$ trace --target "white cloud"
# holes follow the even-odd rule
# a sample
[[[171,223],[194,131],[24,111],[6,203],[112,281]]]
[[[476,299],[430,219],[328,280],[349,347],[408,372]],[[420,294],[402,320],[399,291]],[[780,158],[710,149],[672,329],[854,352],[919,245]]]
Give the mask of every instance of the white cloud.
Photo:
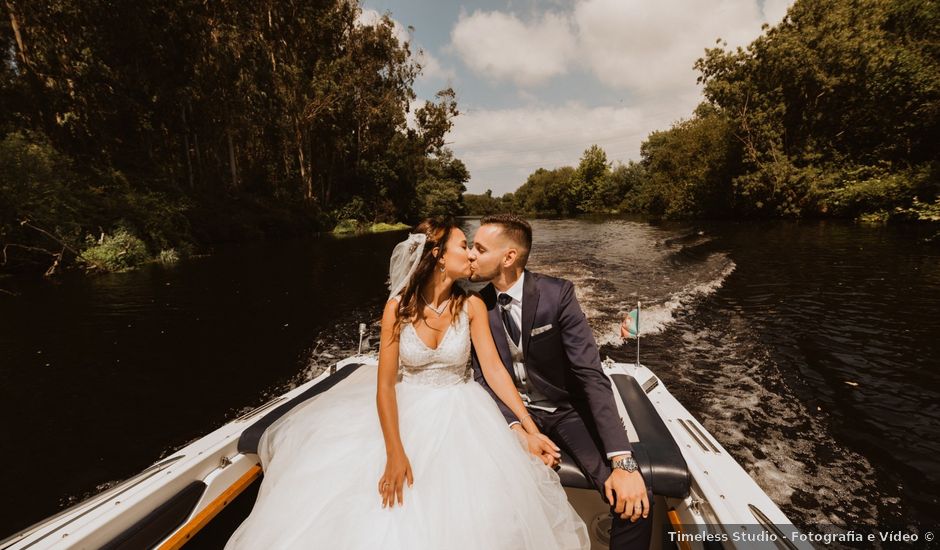
[[[781,21],[786,13],[789,7],[793,4],[793,0],[764,0],[763,10],[764,20],[772,25],[775,25]]]
[[[762,22],[778,23],[793,0],[763,0],[763,7],[755,0],[721,0],[709,3],[684,0],[580,0],[568,13],[548,12],[530,21],[523,21],[512,13],[476,11],[471,15],[462,14],[452,31],[451,45],[466,65],[478,74],[499,81],[510,81],[520,86],[532,86],[567,72],[575,65],[583,65],[601,82],[611,88],[645,94],[694,89],[697,77],[692,64],[720,37],[731,47],[746,45],[760,34]]]
[[[709,3],[684,0],[580,0],[566,13],[551,12],[525,23],[514,15],[500,12],[478,12],[462,16],[453,29],[451,45],[469,68],[490,79],[516,82],[515,96],[528,106],[512,109],[464,109],[451,134],[454,150],[471,171],[470,192],[481,192],[489,187],[497,194],[515,190],[537,167],[550,168],[576,164],[584,149],[595,143],[604,148],[610,160],[623,162],[639,158],[639,146],[651,131],[669,128],[676,120],[689,117],[701,97],[693,64],[720,36],[730,48],[746,45],[762,33],[762,22],[778,23],[793,0],[717,0]],[[579,104],[544,106],[529,87],[571,70],[578,63],[603,86],[625,93],[626,105],[589,108]],[[578,97],[578,90],[571,90],[570,97]]]
[[[583,58],[599,80],[611,87],[646,94],[695,88],[697,75],[693,69],[694,62],[720,37],[728,42],[729,47],[746,44],[759,35],[764,18],[755,0],[723,0],[708,4],[683,0],[661,0],[654,2],[643,0],[584,0],[576,6],[574,13]]]
[[[609,161],[625,162],[639,157],[639,145],[651,131],[666,128],[677,119],[688,115],[698,100],[696,93],[682,97],[661,97],[642,104],[616,107],[589,107],[575,103],[559,106],[525,107],[510,109],[470,109],[455,119],[455,125],[448,139],[457,156],[466,164],[472,175],[472,180],[468,186],[470,192],[478,193],[491,188],[496,196],[514,190],[523,183],[528,175],[539,167],[550,168],[577,164],[584,150],[596,143],[606,151]]]
[[[492,12],[475,11],[472,15],[462,14],[451,33],[451,44],[467,66],[480,75],[494,79],[511,81],[520,86],[529,86],[538,84],[565,72],[576,50],[576,41],[567,16],[550,12],[531,22],[524,22],[514,15],[496,11]]]
[[[453,69],[442,66],[439,60],[429,52],[420,48],[417,52],[414,52],[414,56],[417,61],[422,67],[422,73],[419,78],[425,80],[450,81],[456,78],[456,74]]]
[[[383,14],[373,9],[363,9],[356,22],[363,26],[376,26],[383,20]],[[410,32],[392,17],[393,33],[401,44],[410,43],[411,39]]]

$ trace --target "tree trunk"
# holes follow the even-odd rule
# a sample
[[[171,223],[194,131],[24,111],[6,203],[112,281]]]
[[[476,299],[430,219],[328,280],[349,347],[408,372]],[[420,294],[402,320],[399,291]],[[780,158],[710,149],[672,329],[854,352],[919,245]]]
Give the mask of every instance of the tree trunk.
[[[229,162],[233,189],[237,189],[239,186],[237,168],[234,144],[231,130],[227,130],[227,136],[229,155]]]
[[[203,168],[201,152],[198,139],[198,133],[194,133],[193,140],[194,138],[194,146],[197,164],[197,172],[199,175],[201,184],[204,181],[203,176]]]
[[[17,47],[18,68],[25,76],[35,95],[35,107],[38,118],[45,127],[47,131],[57,126],[52,116],[48,114],[51,110],[47,108],[48,101],[45,97],[46,88],[49,87],[49,79],[43,79],[32,62],[24,35],[22,19],[18,17],[12,1],[6,0],[5,5],[9,13],[11,26]]]
[[[25,69],[31,67],[31,63],[26,45],[23,38],[19,21],[18,20],[15,9],[11,1],[7,0],[5,4],[10,15],[11,24],[18,50],[18,56]]]
[[[186,108],[184,104],[181,110],[182,114],[184,140],[185,154],[188,178],[190,190],[194,188],[194,177],[191,157],[189,135],[189,130],[186,115]]]
[[[295,122],[295,142],[297,150],[298,160],[301,179],[304,190],[304,198],[309,201],[313,199],[312,179],[311,175],[307,169],[307,162],[305,156],[303,144],[303,134],[300,128],[299,123]]]

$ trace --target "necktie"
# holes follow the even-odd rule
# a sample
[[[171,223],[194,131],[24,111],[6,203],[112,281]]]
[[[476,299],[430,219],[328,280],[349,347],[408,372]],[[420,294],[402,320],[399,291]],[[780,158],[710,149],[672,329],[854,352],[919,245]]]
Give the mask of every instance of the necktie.
[[[512,297],[505,293],[500,293],[498,296],[498,300],[501,310],[502,320],[505,327],[513,342],[519,345],[519,339],[520,331],[510,314],[509,307],[512,301]]]

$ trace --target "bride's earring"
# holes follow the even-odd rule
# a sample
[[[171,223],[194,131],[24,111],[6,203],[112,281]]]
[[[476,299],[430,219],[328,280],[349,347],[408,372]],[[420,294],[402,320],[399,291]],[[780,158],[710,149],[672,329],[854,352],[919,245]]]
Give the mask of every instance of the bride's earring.
[[[442,264],[440,268],[440,272],[442,273],[441,277],[441,281],[443,281],[445,278],[445,274],[444,276],[445,270],[445,266]]]

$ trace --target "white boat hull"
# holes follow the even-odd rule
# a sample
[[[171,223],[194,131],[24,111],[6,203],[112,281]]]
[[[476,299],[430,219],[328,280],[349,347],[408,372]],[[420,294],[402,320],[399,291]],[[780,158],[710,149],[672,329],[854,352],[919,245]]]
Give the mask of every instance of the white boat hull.
[[[349,368],[375,368],[375,356],[355,356],[342,361],[327,372],[193,442],[130,479],[0,542],[0,550],[78,549],[117,548],[128,547],[154,529],[155,516],[174,523],[164,528],[154,548],[180,548],[246,488],[260,477],[260,463],[256,454],[238,452],[238,441],[245,429],[274,409]],[[608,362],[603,366],[608,376],[625,374],[634,378],[644,390],[680,449],[691,476],[691,487],[686,498],[656,497],[654,508],[654,533],[666,533],[677,528],[685,529],[687,538],[717,539],[724,548],[774,548],[811,547],[804,543],[758,541],[777,530],[788,537],[793,526],[780,509],[728,453],[667,390],[647,367]],[[609,523],[608,508],[596,491],[570,487],[566,489],[571,502],[588,525],[594,549],[606,549],[606,528]],[[620,397],[615,390],[618,407],[632,441],[638,437]],[[678,548],[704,548],[703,542],[694,539]],[[660,548],[664,539],[656,535],[650,548]],[[172,507],[185,507],[184,515],[173,516]]]

